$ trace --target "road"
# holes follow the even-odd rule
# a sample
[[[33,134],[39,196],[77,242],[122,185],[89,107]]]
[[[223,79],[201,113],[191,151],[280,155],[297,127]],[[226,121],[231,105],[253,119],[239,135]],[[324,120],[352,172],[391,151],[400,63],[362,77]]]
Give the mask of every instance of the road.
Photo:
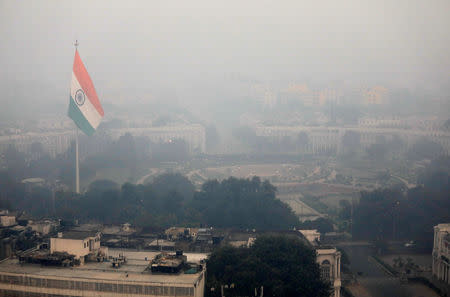
[[[149,173],[146,175],[140,178],[136,183],[137,184],[143,184],[147,179],[148,178],[153,175],[155,175],[158,171],[158,169],[156,168],[150,168],[150,173]]]
[[[409,189],[413,188],[417,186],[416,184],[412,184],[410,183],[405,179],[396,175],[392,175],[392,177],[396,178],[405,184],[405,186]]]
[[[361,244],[355,245],[337,245],[340,247],[347,253],[350,259],[350,269],[357,277],[357,284],[349,287],[349,289],[359,294],[354,296],[375,297],[384,297],[388,296],[403,297],[440,297],[436,293],[424,285],[416,283],[401,283],[398,278],[386,275],[377,265],[369,260],[370,255],[372,255],[372,250],[370,246],[365,245]]]

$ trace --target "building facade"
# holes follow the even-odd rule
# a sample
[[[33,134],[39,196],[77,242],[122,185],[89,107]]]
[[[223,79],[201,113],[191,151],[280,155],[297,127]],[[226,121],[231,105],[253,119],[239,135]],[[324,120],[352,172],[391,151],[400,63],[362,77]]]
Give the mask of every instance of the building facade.
[[[440,224],[434,227],[434,242],[432,256],[432,272],[434,277],[450,286],[450,223],[445,224]]]
[[[110,249],[108,254],[113,258],[121,255],[128,260],[122,265],[113,267],[110,261],[99,262],[95,261],[88,262],[83,265],[70,267],[52,266],[43,266],[39,264],[23,263],[18,259],[10,258],[0,262],[0,296],[43,297],[67,296],[118,297],[157,296],[204,297],[204,290],[206,269],[204,265],[194,273],[152,273],[147,270],[150,262],[159,253],[128,250],[122,249],[118,250]],[[187,255],[188,261],[191,256]]]
[[[317,263],[319,264],[322,279],[329,282],[333,288],[330,297],[340,297],[341,281],[341,253],[335,248],[316,248],[317,259]]]
[[[308,241],[314,248],[316,252],[316,260],[319,265],[320,269],[321,278],[325,281],[330,283],[332,288],[331,297],[340,297],[341,281],[341,254],[335,247],[331,247],[325,246],[320,245],[320,233],[316,230],[298,230]]]
[[[65,252],[69,254],[74,255],[76,259],[80,259],[82,264],[84,261],[84,257],[90,254],[98,252],[100,248],[100,232],[59,232],[57,238],[50,238],[50,253],[52,254],[56,252]]]

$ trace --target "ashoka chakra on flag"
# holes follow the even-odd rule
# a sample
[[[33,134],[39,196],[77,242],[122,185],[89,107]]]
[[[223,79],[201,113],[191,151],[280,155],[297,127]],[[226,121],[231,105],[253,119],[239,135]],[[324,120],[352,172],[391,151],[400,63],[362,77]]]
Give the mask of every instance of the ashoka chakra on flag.
[[[98,97],[91,79],[81,59],[77,50],[76,49],[73,67],[68,115],[83,132],[88,135],[92,135],[95,131],[104,115],[103,109],[99,101]]]

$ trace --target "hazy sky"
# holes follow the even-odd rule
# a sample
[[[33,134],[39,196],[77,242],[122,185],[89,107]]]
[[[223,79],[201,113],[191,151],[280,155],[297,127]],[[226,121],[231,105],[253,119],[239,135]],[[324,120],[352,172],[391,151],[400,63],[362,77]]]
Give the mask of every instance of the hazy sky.
[[[173,90],[182,98],[185,91],[202,93],[201,85],[221,85],[228,73],[237,72],[256,79],[301,81],[310,80],[326,83],[330,81],[348,81],[366,83],[390,83],[408,87],[447,88],[450,84],[450,1],[446,0],[330,1],[210,1],[10,1],[0,0],[0,74],[3,82],[29,82],[55,87],[55,97],[68,95],[74,50],[73,44],[76,38],[80,43],[79,51],[100,93],[107,94],[107,100],[113,101],[114,92],[144,95],[155,86]],[[2,89],[11,88],[10,84],[2,83]]]

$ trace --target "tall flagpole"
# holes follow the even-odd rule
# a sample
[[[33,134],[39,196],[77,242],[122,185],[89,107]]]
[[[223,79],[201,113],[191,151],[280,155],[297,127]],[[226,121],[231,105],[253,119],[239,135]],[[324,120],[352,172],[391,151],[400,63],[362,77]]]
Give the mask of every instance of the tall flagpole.
[[[76,126],[75,136],[76,142],[75,152],[76,154],[75,174],[76,176],[75,191],[78,195],[80,193],[79,184],[79,150],[78,131],[78,126]],[[79,44],[77,40],[76,41],[74,45],[76,50]]]
[[[75,169],[76,173],[76,186],[75,191],[78,195],[80,193],[79,186],[79,153],[78,136],[78,130],[79,130],[77,126],[76,127],[76,145],[75,149],[76,157],[76,165]]]

